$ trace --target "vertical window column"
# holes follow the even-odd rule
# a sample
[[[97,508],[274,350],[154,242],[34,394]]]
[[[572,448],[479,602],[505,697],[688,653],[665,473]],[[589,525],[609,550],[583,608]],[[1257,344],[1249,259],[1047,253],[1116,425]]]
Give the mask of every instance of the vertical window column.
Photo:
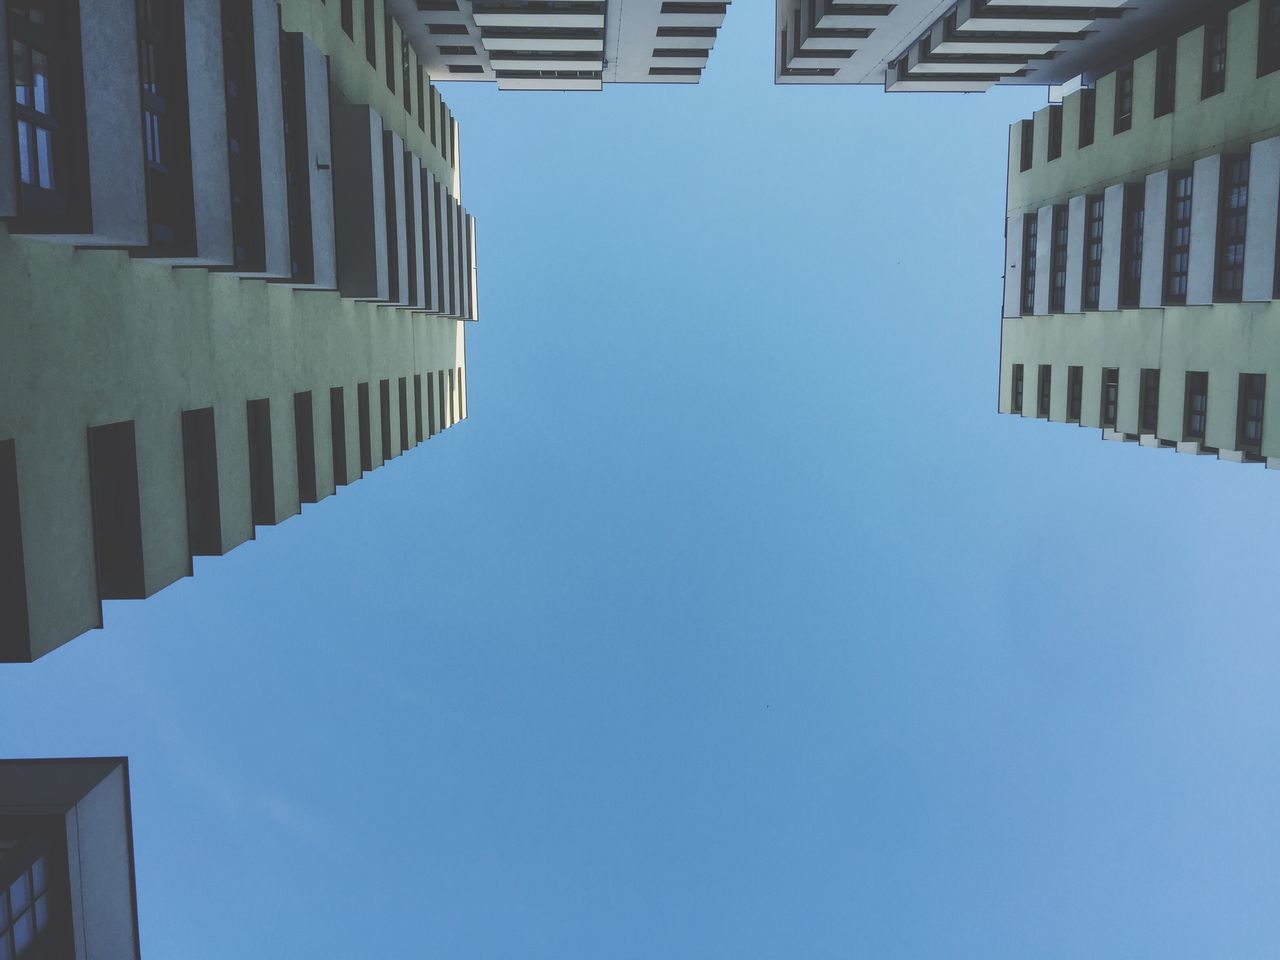
[[[1160,372],[1159,368],[1143,368],[1140,375],[1139,416],[1139,430],[1142,435],[1156,435],[1158,428],[1158,417]]]
[[[1122,241],[1122,258],[1119,297],[1119,307],[1124,308],[1138,307],[1140,301],[1145,227],[1145,184],[1125,184],[1124,205],[1124,229]]]
[[[188,121],[184,6],[181,0],[138,0],[138,34],[141,77],[147,201],[152,252],[167,256],[186,256],[194,253],[194,196],[191,169],[191,145]]]
[[[1035,314],[1036,273],[1038,234],[1038,213],[1025,214],[1023,220],[1021,298],[1020,296],[1021,315],[1028,316]]]
[[[1206,437],[1208,389],[1208,373],[1203,371],[1187,371],[1185,380],[1183,441],[1192,442],[1203,442]]]
[[[189,553],[191,557],[222,555],[222,542],[214,412],[212,407],[182,412],[182,430]]]
[[[1105,429],[1116,429],[1118,413],[1118,396],[1119,374],[1118,368],[1104,368],[1102,372],[1099,415],[1100,425]]]
[[[1265,374],[1241,373],[1239,378],[1238,399],[1236,450],[1260,457],[1263,435],[1263,427],[1266,379]]]
[[[269,399],[248,400],[247,407],[250,494],[252,522],[254,526],[276,524],[275,494],[272,457],[272,438]]]
[[[1085,198],[1085,222],[1084,263],[1081,302],[1082,309],[1086,311],[1099,309],[1103,261],[1103,242],[1104,200],[1101,195],[1091,195]]]
[[[1024,364],[1013,364],[1011,371],[1010,413],[1021,415],[1023,411],[1024,389]]]
[[[1040,364],[1038,370],[1037,397],[1037,406],[1036,417],[1048,419],[1050,414],[1052,392],[1051,381],[1053,367],[1049,364]]]
[[[1067,422],[1079,424],[1081,419],[1083,388],[1083,366],[1074,365],[1068,367],[1067,399]]]
[[[24,553],[22,543],[16,444],[13,439],[0,441],[0,662],[25,662],[31,659]]]
[[[1215,300],[1222,302],[1240,301],[1243,291],[1250,170],[1249,154],[1230,155],[1225,158],[1218,215],[1218,230],[1215,278]]]
[[[99,599],[142,599],[146,597],[141,520],[134,426],[132,420],[88,429],[89,461],[93,534]]]
[[[1067,282],[1068,238],[1068,208],[1066,204],[1058,204],[1053,207],[1051,216],[1050,291],[1048,308],[1050,313],[1060,313],[1065,311]]]

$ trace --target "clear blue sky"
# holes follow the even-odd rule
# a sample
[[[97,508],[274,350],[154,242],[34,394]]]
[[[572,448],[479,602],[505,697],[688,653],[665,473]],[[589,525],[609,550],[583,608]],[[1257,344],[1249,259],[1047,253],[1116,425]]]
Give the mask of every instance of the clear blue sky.
[[[148,959],[413,957],[482,960],[845,960],[849,958],[1271,958],[1280,942],[1280,649],[1275,636],[1280,477],[1260,470],[1101,441],[1096,431],[995,415],[1006,127],[1044,99],[1043,89],[957,98],[771,84],[771,5],[743,0],[733,5],[700,87],[617,87],[598,94],[505,95],[482,85],[445,88],[463,127],[464,195],[480,221],[482,322],[469,332],[470,420],[234,552],[143,604],[109,603],[105,626],[32,665],[0,668],[0,755],[130,755],[143,950]]]

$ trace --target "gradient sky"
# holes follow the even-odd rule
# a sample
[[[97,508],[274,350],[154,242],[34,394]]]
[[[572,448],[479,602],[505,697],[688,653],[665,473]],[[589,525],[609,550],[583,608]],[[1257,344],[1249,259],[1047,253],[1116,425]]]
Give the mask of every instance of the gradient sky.
[[[597,94],[501,94],[484,84],[445,86],[463,129],[464,198],[479,220],[482,320],[468,335],[469,420],[221,559],[196,559],[196,574],[143,603],[107,603],[106,625],[31,665],[0,666],[0,755],[129,755],[143,956],[154,959],[424,957],[466,960],[846,960],[850,958],[1271,958],[1280,940],[1280,649],[1274,631],[1280,475],[1101,440],[1098,431],[996,415],[1006,127],[1044,101],[1043,88],[975,96],[886,95],[875,89],[773,86],[771,5],[740,0],[731,8],[702,85],[614,87]]]

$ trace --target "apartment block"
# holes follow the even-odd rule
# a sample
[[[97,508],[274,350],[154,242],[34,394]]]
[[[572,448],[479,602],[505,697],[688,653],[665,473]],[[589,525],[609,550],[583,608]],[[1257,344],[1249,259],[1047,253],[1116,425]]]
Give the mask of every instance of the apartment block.
[[[876,84],[891,92],[981,92],[999,84],[1064,85],[1080,76],[1086,84],[1115,68],[1143,40],[1178,32],[1205,8],[1204,0],[1048,0],[1029,4],[1023,0],[904,0],[894,3],[853,3],[840,0],[777,0],[775,76],[778,83]]]
[[[458,126],[383,0],[78,0],[7,0],[0,18],[0,70],[10,81],[0,112],[0,661],[30,661],[102,623],[102,601],[145,598],[193,571],[195,556],[220,555],[460,421],[468,415],[465,324],[478,318],[475,220],[461,202]]]
[[[601,90],[604,83],[698,83],[731,0],[678,0],[391,0],[391,5],[411,27],[408,39],[434,80],[494,80],[502,90]]]
[[[1252,0],[1227,7],[1209,7],[1180,33],[1157,38],[1117,69],[1011,127],[999,392],[999,412],[1097,428],[1105,438],[1230,460],[1280,466],[1280,278],[1277,266],[1280,189],[1280,0]]]
[[[0,760],[0,957],[27,960],[134,960],[140,956],[133,851],[128,762],[123,758]]]

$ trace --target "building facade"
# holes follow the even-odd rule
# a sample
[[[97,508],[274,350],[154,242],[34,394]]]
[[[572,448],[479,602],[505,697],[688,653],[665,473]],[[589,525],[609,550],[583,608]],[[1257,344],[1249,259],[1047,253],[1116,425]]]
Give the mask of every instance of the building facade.
[[[698,83],[731,0],[518,0],[390,0],[392,7],[410,24],[409,40],[434,80],[488,80],[505,90],[601,90],[605,82]]]
[[[1087,86],[1132,55],[1134,43],[1179,32],[1204,9],[1204,0],[1051,0],[1042,4],[999,0],[900,0],[896,3],[850,3],[839,0],[778,0],[774,74],[779,83],[876,84],[891,92],[982,92],[997,84],[1063,85],[1081,76]]]
[[[317,0],[8,0],[0,5],[0,69],[11,92],[0,100],[0,496],[0,661],[30,661],[100,623],[102,600],[144,598],[193,571],[193,557],[220,554],[253,537],[255,526],[278,523],[467,416],[465,322],[478,318],[474,220],[461,204],[458,126],[382,0],[322,3]]]
[[[22,960],[136,960],[140,956],[134,868],[128,764],[125,758],[91,758],[87,759],[0,760],[0,957]]]
[[[1105,438],[1280,467],[1280,317],[1277,230],[1280,201],[1280,1],[1252,0],[1230,6],[1206,8],[1195,24],[1139,50],[1119,68],[1012,127],[1010,135],[1005,280],[999,387],[999,411],[1102,429]]]

